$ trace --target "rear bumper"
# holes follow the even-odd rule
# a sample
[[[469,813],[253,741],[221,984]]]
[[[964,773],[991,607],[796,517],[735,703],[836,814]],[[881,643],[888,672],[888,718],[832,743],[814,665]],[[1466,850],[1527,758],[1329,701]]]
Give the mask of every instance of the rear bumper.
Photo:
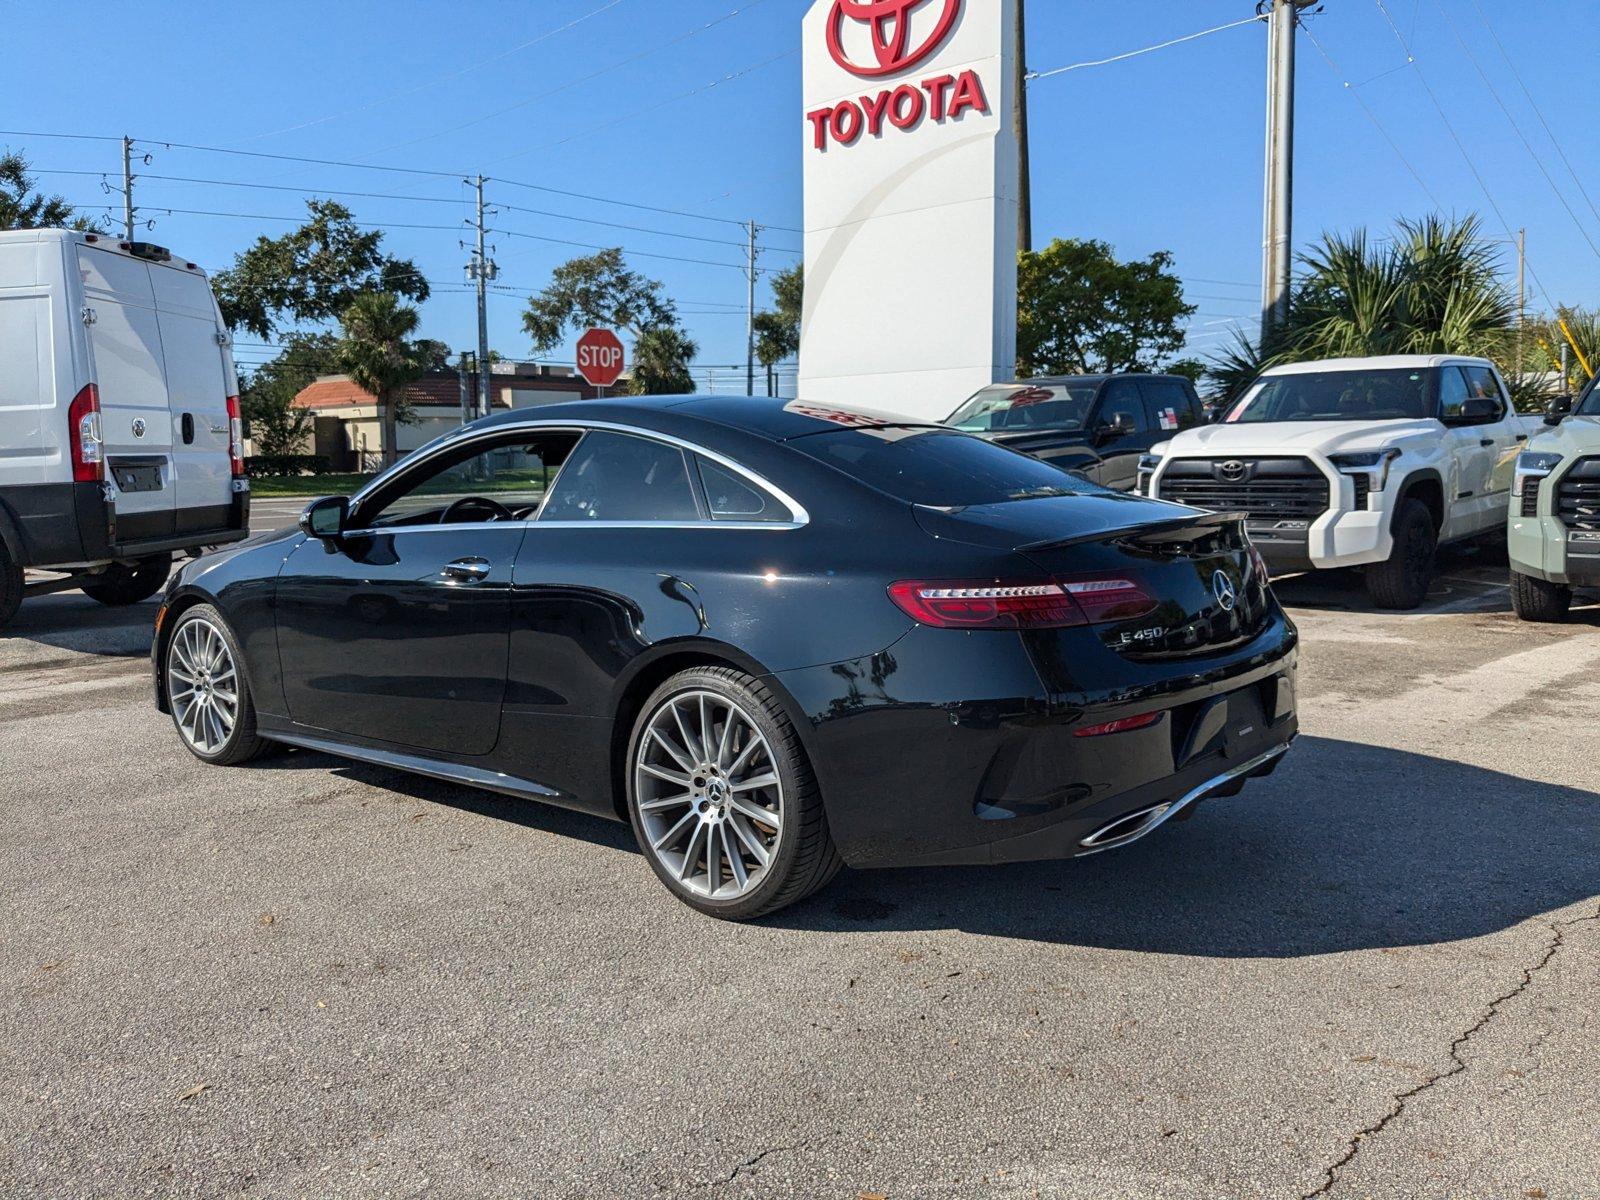
[[[1003,635],[987,638],[919,628],[873,660],[781,674],[777,677],[809,719],[808,741],[836,846],[853,867],[978,864],[1072,857],[1110,847],[1084,840],[1130,815],[1172,805],[1145,833],[1207,796],[1236,792],[1247,779],[1270,771],[1298,732],[1295,698],[1296,634],[1281,618],[1249,647],[1204,661],[1106,680],[1102,686],[1069,694],[1040,687],[1035,674],[1030,692]],[[1086,726],[1154,712],[1161,716],[1149,727],[1096,736],[1078,736]],[[986,685],[982,693],[959,700],[947,698],[957,679]],[[1062,666],[1079,676],[1093,669],[1089,655],[1074,655]],[[841,696],[840,680],[856,684]]]

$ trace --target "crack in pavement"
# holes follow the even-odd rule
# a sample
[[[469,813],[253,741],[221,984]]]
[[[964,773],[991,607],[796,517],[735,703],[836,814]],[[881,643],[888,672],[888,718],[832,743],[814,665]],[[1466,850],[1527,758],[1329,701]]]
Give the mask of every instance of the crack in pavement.
[[[1552,937],[1543,954],[1532,966],[1523,968],[1522,979],[1514,988],[1491,1001],[1480,1018],[1452,1041],[1449,1050],[1450,1068],[1431,1075],[1421,1083],[1394,1096],[1392,1106],[1383,1117],[1352,1135],[1342,1156],[1325,1169],[1324,1180],[1316,1189],[1302,1194],[1301,1200],[1311,1200],[1328,1194],[1337,1182],[1339,1172],[1356,1158],[1366,1140],[1380,1133],[1405,1110],[1408,1101],[1445,1080],[1465,1071],[1468,1063],[1459,1055],[1462,1048],[1494,1019],[1503,1005],[1520,995],[1532,984],[1534,977],[1546,967],[1565,943],[1564,929],[1583,923],[1600,920],[1600,909],[1593,914],[1550,924]]]
[[[754,1167],[771,1154],[801,1149],[809,1143],[803,1141],[795,1144],[773,1147],[764,1150],[753,1157],[735,1166],[728,1176],[719,1182],[718,1187],[734,1181],[742,1171]]]

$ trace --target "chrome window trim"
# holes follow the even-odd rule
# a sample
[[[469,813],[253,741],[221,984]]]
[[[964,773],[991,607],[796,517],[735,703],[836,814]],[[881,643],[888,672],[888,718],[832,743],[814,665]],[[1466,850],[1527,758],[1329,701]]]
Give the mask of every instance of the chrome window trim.
[[[704,457],[741,476],[783,504],[789,510],[790,521],[751,522],[708,518],[694,522],[640,521],[613,522],[601,521],[549,521],[551,527],[606,528],[697,528],[794,530],[810,523],[810,513],[794,497],[750,469],[720,453],[678,436],[610,421],[576,422],[568,420],[533,421],[471,432],[467,436],[441,439],[427,456],[407,465],[407,471],[421,466],[441,454],[456,452],[462,445],[482,440],[496,441],[525,432],[571,432],[580,435],[601,430],[657,441]],[[403,526],[352,531],[348,535],[392,533],[405,529],[467,529],[489,526],[503,528],[510,522],[462,523],[443,526]],[[350,507],[355,510],[388,473],[381,473],[350,498]],[[538,516],[521,524],[532,528],[543,523]]]

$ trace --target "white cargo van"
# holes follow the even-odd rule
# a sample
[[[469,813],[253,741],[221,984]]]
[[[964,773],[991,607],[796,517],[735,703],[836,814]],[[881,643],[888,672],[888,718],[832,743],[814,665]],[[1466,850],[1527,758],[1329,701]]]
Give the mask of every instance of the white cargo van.
[[[74,230],[0,231],[0,627],[10,619],[24,595],[77,587],[106,605],[132,604],[155,593],[166,579],[174,552],[194,551],[247,537],[249,488],[244,472],[238,390],[227,334],[204,272],[155,245]],[[27,569],[52,572],[49,578],[28,578]]]

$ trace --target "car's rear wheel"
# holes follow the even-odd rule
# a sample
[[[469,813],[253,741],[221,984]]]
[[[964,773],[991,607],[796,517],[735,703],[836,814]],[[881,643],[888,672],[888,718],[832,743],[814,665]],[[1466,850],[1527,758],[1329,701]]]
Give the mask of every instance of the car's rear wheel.
[[[0,541],[0,629],[8,624],[15,615],[22,601],[24,588],[24,575],[22,566],[12,559],[3,541]]]
[[[183,611],[174,628],[163,663],[164,683],[173,721],[184,744],[199,759],[217,765],[236,765],[258,757],[272,745],[257,734],[254,706],[238,643],[222,615],[214,606],[202,604]]]
[[[1366,567],[1366,585],[1370,596],[1378,606],[1390,609],[1415,609],[1425,600],[1431,580],[1437,545],[1437,535],[1431,511],[1420,500],[1405,500],[1396,515],[1393,530],[1393,548],[1389,560]]]
[[[1572,589],[1568,586],[1551,583],[1513,570],[1510,573],[1510,589],[1513,608],[1517,616],[1524,621],[1552,623],[1564,621],[1568,616],[1572,600]]]
[[[132,564],[114,564],[99,576],[81,585],[81,590],[99,603],[113,607],[122,607],[138,603],[154,595],[166,582],[171,570],[171,555],[161,555],[140,560]]]
[[[728,920],[749,920],[795,903],[827,883],[842,865],[831,838],[816,780],[794,727],[773,693],[755,678],[725,667],[698,667],[673,675],[650,696],[637,720],[628,748],[627,795],[629,812],[641,849],[658,877],[679,898],[702,913]]]

